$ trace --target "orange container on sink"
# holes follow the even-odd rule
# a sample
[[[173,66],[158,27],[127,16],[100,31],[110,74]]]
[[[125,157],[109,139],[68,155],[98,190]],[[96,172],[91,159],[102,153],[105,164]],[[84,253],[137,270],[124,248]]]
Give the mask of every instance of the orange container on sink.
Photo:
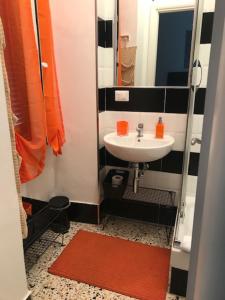
[[[117,135],[120,136],[124,136],[128,135],[128,122],[126,121],[118,121],[117,124]]]

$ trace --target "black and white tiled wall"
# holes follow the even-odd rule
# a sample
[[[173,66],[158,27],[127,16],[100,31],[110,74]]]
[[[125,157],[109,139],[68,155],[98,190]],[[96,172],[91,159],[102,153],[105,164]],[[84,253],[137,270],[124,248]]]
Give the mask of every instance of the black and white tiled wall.
[[[99,47],[99,125],[99,147],[100,177],[104,178],[104,174],[109,168],[122,167],[127,168],[129,164],[114,157],[105,150],[103,143],[103,139],[104,135],[115,130],[117,120],[128,120],[130,130],[135,130],[138,123],[142,122],[146,131],[154,132],[156,122],[161,115],[165,124],[166,133],[170,134],[175,137],[175,144],[171,153],[166,157],[158,161],[151,163],[141,183],[142,187],[152,187],[162,189],[177,191],[177,204],[179,200],[181,191],[184,154],[187,120],[189,88],[113,88],[113,48],[107,48]],[[212,28],[214,7],[211,0],[207,0],[205,4],[199,58],[203,68],[203,74],[200,88],[197,92],[194,111],[193,127],[192,136],[201,138],[204,113],[204,109],[207,81],[209,60],[211,45]],[[200,145],[191,146],[191,151],[188,175],[188,189],[194,193],[197,182],[198,167],[200,152]],[[115,102],[115,90],[124,89],[129,90],[130,102]],[[106,49],[111,52],[100,54]],[[110,63],[110,55],[112,55],[111,64]],[[107,80],[111,77],[111,81]]]
[[[204,103],[207,85],[209,64],[211,48],[213,25],[215,6],[215,0],[204,0],[204,4],[202,24],[201,37],[200,44],[199,59],[201,63],[202,67],[202,78],[200,88],[197,93],[195,103],[195,107],[193,121],[192,137],[202,138],[202,131],[204,115]],[[196,191],[197,181],[197,174],[193,173],[193,162],[198,163],[200,154],[200,150],[201,146],[198,144],[191,146],[191,151],[189,167],[189,171],[187,193],[190,195],[195,195]]]
[[[114,61],[113,38],[113,29],[114,23],[115,1],[111,0],[107,1],[99,0],[97,2],[98,10],[97,8],[98,14],[98,84],[99,88],[113,86],[114,76]]]
[[[102,169],[104,166],[117,167],[128,167],[128,162],[122,161],[114,157],[104,149],[103,140],[104,135],[115,130],[117,120],[127,120],[129,123],[129,129],[133,131],[140,122],[144,123],[144,130],[151,132],[155,132],[155,126],[160,115],[165,123],[166,133],[175,137],[175,143],[172,152],[162,159],[149,164],[149,170],[146,171],[141,185],[144,187],[151,187],[169,190],[175,190],[177,193],[177,201],[179,200],[181,188],[186,130],[189,92],[189,88],[114,88],[99,89],[99,106],[102,112],[99,114],[100,144],[100,162]],[[129,102],[115,102],[115,90],[122,89],[129,90]],[[198,164],[195,155],[193,155],[192,167],[189,171],[193,174],[197,173]],[[204,111],[204,99],[200,99],[196,107],[196,111]],[[203,98],[204,92],[201,96]]]

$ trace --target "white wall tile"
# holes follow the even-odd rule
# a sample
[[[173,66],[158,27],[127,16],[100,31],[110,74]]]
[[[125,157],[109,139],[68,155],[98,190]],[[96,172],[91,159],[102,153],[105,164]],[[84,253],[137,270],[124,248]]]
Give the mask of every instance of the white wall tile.
[[[99,17],[105,20],[113,20],[115,16],[115,0],[97,0],[97,13],[98,17]]]
[[[103,78],[104,86],[107,87],[112,87],[114,83],[113,70],[113,68],[103,68],[104,72],[103,70]]]
[[[186,133],[182,133],[170,132],[166,132],[166,134],[171,135],[173,138],[174,136],[175,142],[172,149],[174,151],[184,151],[185,147],[185,145]]]
[[[201,145],[196,143],[195,145],[191,145],[190,151],[192,152],[199,153],[200,153],[201,149]],[[201,139],[202,138],[202,134],[198,133],[192,133],[192,140],[193,138],[197,138]]]
[[[114,0],[104,0],[105,9],[105,13],[104,14],[105,20],[113,20],[115,16],[115,5],[116,1]]]
[[[114,67],[114,49],[112,48],[103,48],[104,50],[104,66],[105,68],[109,68],[113,69]]]
[[[209,66],[210,55],[211,49],[211,44],[200,44],[199,55],[199,59],[200,61],[202,66]]]
[[[206,65],[204,66],[203,64],[202,69],[198,68],[197,73],[196,84],[199,85],[199,83],[201,88],[205,88],[207,87],[208,75],[208,68],[210,68]]]
[[[98,46],[98,68],[104,68],[105,66],[104,54],[105,48]]]
[[[208,77],[208,71],[209,67],[207,66],[203,66],[202,73],[202,78],[200,86],[201,88],[205,88],[207,87]]]
[[[100,88],[104,88],[105,87],[104,82],[104,69],[102,68],[98,68],[98,87]]]
[[[186,132],[187,122],[187,115],[185,114],[161,114],[162,116],[165,127],[165,131],[170,131],[179,133],[183,133]]]
[[[204,5],[203,12],[214,12],[215,10],[215,0],[204,0]]]
[[[106,0],[97,0],[97,16],[102,19],[106,18],[105,17],[105,4]]]
[[[192,176],[188,175],[187,182],[187,196],[195,196],[196,194],[197,187],[197,183],[198,177],[196,176]]]
[[[203,123],[204,117],[203,115],[196,115],[196,113],[193,117],[193,122],[192,133],[195,134],[202,134]]]

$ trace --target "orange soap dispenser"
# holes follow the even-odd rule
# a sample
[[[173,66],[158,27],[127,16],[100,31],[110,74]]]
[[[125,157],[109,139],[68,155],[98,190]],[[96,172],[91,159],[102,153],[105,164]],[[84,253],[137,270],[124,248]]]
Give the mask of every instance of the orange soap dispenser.
[[[164,136],[164,125],[162,119],[162,117],[159,117],[158,123],[156,125],[156,133],[155,137],[158,138],[163,138]]]

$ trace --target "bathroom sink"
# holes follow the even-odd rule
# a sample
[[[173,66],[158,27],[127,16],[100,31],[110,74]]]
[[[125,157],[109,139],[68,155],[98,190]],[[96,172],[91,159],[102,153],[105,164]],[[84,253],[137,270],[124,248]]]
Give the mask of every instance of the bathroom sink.
[[[106,148],[111,154],[120,159],[123,160],[136,163],[141,163],[154,161],[160,159],[165,156],[170,152],[175,141],[173,137],[166,134],[163,139],[156,139],[154,135],[149,133],[145,133],[142,137],[138,138],[136,132],[131,132],[126,136],[118,136],[116,132],[114,132],[104,136],[104,143]]]

